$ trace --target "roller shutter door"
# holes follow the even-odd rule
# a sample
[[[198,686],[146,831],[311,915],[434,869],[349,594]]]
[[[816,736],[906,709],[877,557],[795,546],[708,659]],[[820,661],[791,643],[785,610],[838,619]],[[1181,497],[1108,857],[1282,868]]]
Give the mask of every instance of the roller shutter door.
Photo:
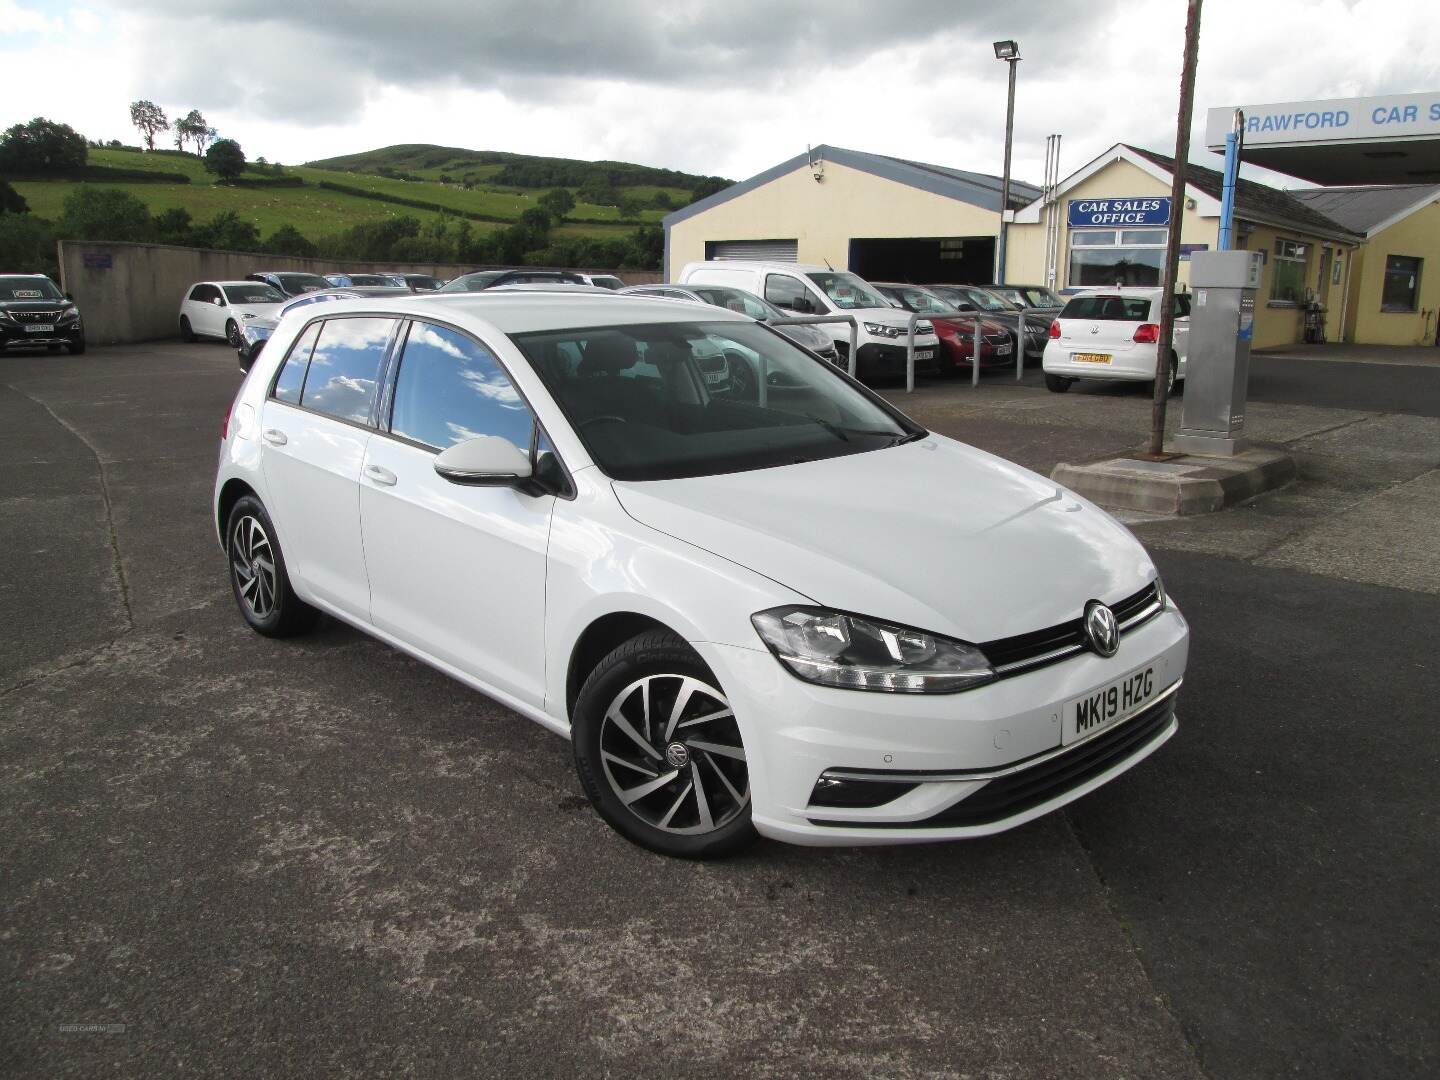
[[[730,259],[760,261],[798,262],[798,241],[794,239],[784,240],[762,240],[716,241],[706,243],[706,259]]]

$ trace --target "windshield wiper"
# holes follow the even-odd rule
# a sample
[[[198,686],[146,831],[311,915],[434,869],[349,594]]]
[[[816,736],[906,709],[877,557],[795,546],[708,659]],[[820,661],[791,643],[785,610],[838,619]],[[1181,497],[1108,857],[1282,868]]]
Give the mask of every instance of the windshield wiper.
[[[814,416],[807,416],[808,419],[821,426],[843,441],[851,441],[849,436],[854,435],[890,439],[890,445],[897,445],[923,437],[926,433],[922,431],[914,434],[868,429],[842,427],[831,422]]]

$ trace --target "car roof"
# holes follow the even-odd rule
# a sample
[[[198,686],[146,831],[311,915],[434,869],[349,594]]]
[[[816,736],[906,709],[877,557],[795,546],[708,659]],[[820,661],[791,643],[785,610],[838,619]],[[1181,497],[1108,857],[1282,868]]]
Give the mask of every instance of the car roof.
[[[1160,287],[1140,287],[1136,286],[1116,287],[1088,287],[1073,295],[1076,296],[1106,295],[1137,296],[1157,296],[1163,291]]]
[[[237,286],[246,287],[258,284],[269,284],[264,282],[258,282],[254,280],[214,280],[210,281],[197,282],[196,284],[206,284],[220,287]]]
[[[704,316],[697,316],[694,307],[664,298],[617,294],[613,291],[570,288],[563,291],[523,290],[400,296],[368,300],[338,301],[325,307],[327,313],[353,310],[381,314],[386,311],[409,316],[456,314],[488,322],[507,334],[579,328],[631,325],[641,323],[683,323],[723,321],[753,322],[744,315],[708,305]]]

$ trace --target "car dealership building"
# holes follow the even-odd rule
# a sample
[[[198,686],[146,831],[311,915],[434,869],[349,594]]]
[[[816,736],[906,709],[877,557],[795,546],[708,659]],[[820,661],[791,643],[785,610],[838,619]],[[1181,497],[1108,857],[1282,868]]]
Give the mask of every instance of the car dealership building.
[[[1265,266],[1255,324],[1256,348],[1299,343],[1321,326],[1328,341],[1411,345],[1436,343],[1440,302],[1440,93],[1241,107],[1245,120],[1244,160],[1324,186],[1288,191],[1243,179],[1236,192],[1235,246],[1264,252]],[[722,258],[790,260],[849,269],[868,279],[985,284],[993,280],[1000,219],[1000,177],[821,145],[665,218],[667,280],[691,260]],[[1005,280],[1059,289],[1103,285],[1159,285],[1170,222],[1173,158],[1119,142],[1047,190],[1011,180]],[[1185,282],[1189,253],[1218,246],[1222,177],[1217,168],[1189,165],[1181,229],[1181,282]],[[1206,142],[1222,149],[1236,110],[1210,109]]]

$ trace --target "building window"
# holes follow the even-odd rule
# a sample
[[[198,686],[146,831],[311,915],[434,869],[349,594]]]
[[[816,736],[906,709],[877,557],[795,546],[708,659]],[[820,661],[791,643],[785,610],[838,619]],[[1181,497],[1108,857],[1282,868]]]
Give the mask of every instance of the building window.
[[[1423,260],[1417,257],[1387,255],[1382,291],[1381,310],[1385,312],[1413,312],[1417,311],[1419,279]]]
[[[1072,286],[1157,286],[1161,284],[1168,232],[1163,229],[1077,229],[1070,232],[1071,253],[1068,283]]]
[[[1299,304],[1304,300],[1306,258],[1309,245],[1286,239],[1276,239],[1275,244],[1275,255],[1270,298],[1273,303]]]

